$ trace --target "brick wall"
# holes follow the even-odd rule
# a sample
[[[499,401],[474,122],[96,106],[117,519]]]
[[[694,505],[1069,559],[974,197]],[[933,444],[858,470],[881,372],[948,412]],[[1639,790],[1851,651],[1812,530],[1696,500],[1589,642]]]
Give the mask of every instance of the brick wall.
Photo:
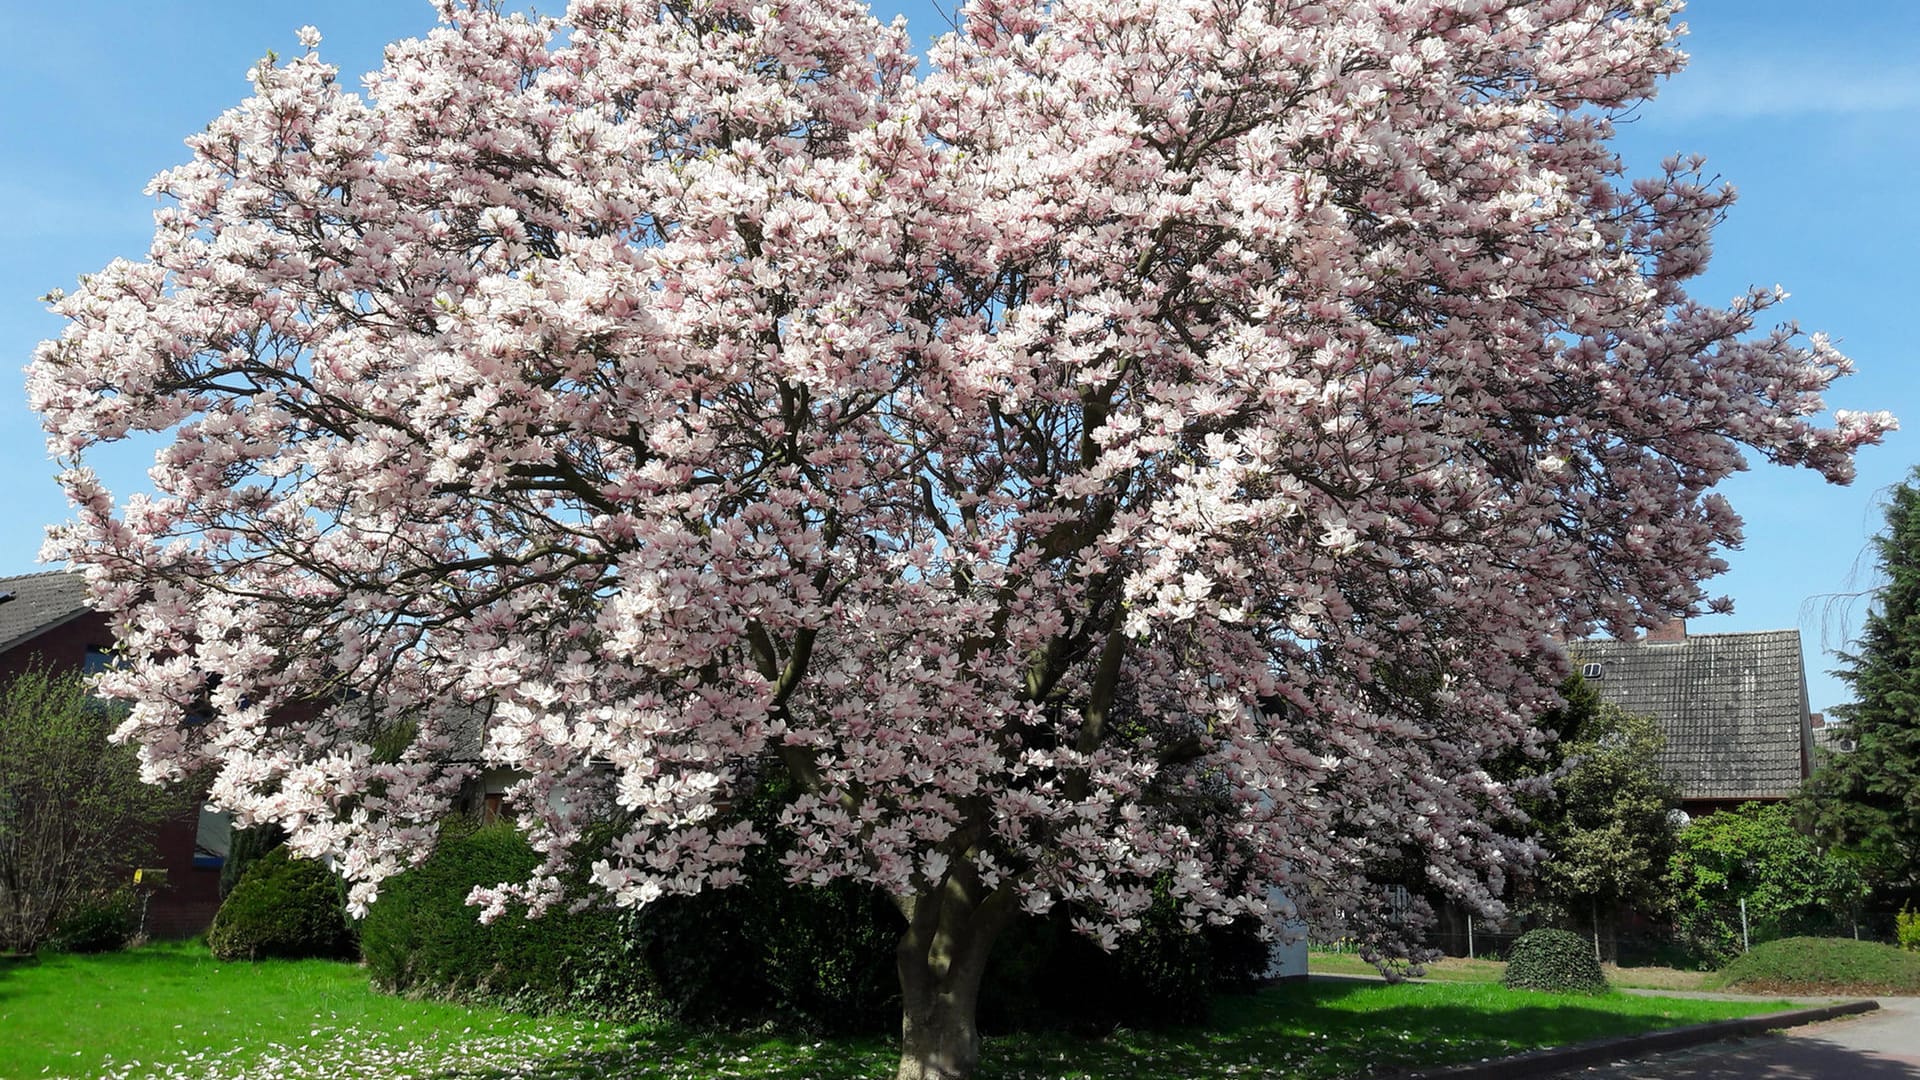
[[[82,668],[88,649],[109,649],[114,640],[104,616],[96,612],[86,612],[0,654],[0,680],[8,679],[26,670],[36,667],[64,670]]]

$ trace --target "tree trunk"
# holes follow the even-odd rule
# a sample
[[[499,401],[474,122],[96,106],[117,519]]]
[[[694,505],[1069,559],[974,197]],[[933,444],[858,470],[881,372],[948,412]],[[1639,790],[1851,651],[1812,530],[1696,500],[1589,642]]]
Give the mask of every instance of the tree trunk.
[[[1012,894],[1006,888],[987,894],[964,863],[935,891],[901,903],[909,924],[895,949],[902,994],[901,1054],[895,1080],[964,1080],[974,1073],[981,1053],[976,1011],[980,985],[994,941],[1012,913]]]
[[[901,1054],[895,1080],[962,1080],[971,1076],[980,1061],[980,1042],[977,1020],[978,979],[970,985],[953,987],[933,998],[903,1008]]]

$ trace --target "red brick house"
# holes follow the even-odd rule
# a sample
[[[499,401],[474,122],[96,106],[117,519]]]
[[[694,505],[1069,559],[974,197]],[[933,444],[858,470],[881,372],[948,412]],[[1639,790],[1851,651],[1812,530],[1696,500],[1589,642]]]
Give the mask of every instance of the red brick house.
[[[76,573],[52,571],[0,579],[0,682],[33,667],[94,672],[109,663],[114,641],[105,618],[86,606],[83,579]],[[156,838],[157,859],[153,865],[167,872],[167,886],[151,896],[147,918],[148,932],[157,937],[186,937],[205,931],[219,905],[219,879],[227,848],[226,820],[196,804],[193,810],[161,827]]]

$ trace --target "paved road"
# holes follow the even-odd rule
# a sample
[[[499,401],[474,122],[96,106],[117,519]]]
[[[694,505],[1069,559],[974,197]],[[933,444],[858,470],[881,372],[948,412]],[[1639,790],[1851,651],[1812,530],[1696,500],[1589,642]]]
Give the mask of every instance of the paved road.
[[[1640,1059],[1560,1073],[1553,1080],[1920,1080],[1920,997],[1880,997],[1880,1011],[1802,1027],[1783,1033],[1714,1044]]]

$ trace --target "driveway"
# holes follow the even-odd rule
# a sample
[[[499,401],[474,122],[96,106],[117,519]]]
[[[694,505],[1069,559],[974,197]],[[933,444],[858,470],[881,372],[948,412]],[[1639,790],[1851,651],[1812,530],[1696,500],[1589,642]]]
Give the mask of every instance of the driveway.
[[[1776,1034],[1713,1044],[1639,1059],[1554,1074],[1556,1080],[1834,1080],[1920,1080],[1920,997],[1879,997],[1880,1009],[1872,1013],[1805,1026]]]

